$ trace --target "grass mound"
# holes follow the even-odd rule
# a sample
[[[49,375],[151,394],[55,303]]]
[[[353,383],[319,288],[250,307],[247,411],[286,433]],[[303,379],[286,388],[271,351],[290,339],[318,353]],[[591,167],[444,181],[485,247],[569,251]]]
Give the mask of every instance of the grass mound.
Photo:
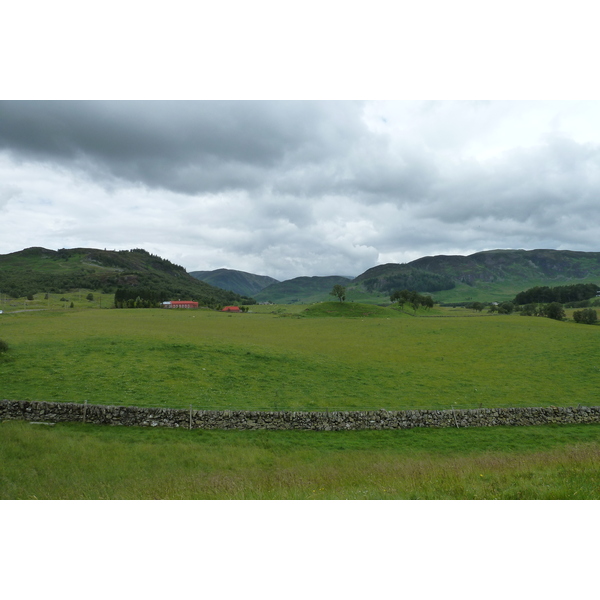
[[[390,309],[374,305],[368,304],[349,302],[326,302],[314,305],[304,310],[302,314],[308,317],[343,317],[370,318],[377,317],[382,318],[398,317],[399,313]]]

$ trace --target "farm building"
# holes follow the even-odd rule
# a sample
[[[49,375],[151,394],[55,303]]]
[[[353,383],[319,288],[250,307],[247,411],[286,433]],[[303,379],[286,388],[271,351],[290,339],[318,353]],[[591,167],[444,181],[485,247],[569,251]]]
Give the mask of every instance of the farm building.
[[[227,306],[222,309],[222,312],[241,312],[240,308],[237,306]]]
[[[190,301],[168,301],[163,303],[163,308],[184,308],[188,309],[193,308],[198,308],[198,302]]]

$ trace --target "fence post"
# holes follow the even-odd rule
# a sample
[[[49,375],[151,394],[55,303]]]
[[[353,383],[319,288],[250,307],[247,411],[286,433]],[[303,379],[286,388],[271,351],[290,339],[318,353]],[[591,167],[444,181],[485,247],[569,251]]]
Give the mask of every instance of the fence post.
[[[459,428],[458,421],[457,423],[456,415],[454,410],[454,406],[452,406],[452,411],[456,427]]]

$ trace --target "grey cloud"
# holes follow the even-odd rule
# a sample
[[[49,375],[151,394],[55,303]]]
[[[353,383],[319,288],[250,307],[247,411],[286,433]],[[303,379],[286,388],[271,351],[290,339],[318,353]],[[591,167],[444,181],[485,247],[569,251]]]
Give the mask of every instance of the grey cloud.
[[[257,187],[268,182],[270,175],[296,164],[313,165],[340,148],[365,127],[360,123],[361,103],[307,102],[78,102],[9,102],[0,102],[0,149],[8,150],[17,157],[77,166],[99,180],[109,175],[137,183],[189,193]]]
[[[54,246],[86,246],[88,239],[103,245],[146,246],[149,239],[174,256],[209,256],[211,264],[186,263],[187,268],[238,268],[237,259],[279,279],[311,274],[357,274],[388,256],[397,257],[470,252],[497,247],[563,247],[597,249],[595,225],[600,217],[600,144],[586,131],[578,114],[580,138],[539,125],[554,110],[546,107],[540,120],[536,103],[417,103],[385,105],[345,102],[0,102],[0,211],[0,240],[33,238],[23,245],[43,245],[41,231],[59,241]],[[46,197],[54,203],[41,217],[38,203]],[[527,123],[527,135],[516,138]],[[587,115],[594,115],[593,106],[587,105]],[[20,237],[11,229],[20,225]],[[9,201],[18,192],[19,202]]]
[[[421,206],[414,216],[423,217],[434,215],[441,221],[448,224],[469,224],[478,219],[489,218],[546,226],[556,222],[565,213],[583,204],[594,213],[600,212],[600,205],[593,201],[600,189],[600,146],[580,145],[565,138],[550,138],[540,147],[526,150],[522,149],[507,153],[500,159],[480,163],[472,161],[457,165],[454,171],[435,181],[435,197]]]

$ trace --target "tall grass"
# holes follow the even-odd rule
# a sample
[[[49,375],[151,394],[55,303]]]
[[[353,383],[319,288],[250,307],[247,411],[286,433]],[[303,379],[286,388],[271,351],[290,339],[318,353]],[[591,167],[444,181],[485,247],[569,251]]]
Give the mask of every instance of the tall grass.
[[[65,424],[48,427],[21,422],[0,423],[0,499],[421,499],[600,499],[600,425],[580,426],[430,430],[363,432],[180,431]]]

